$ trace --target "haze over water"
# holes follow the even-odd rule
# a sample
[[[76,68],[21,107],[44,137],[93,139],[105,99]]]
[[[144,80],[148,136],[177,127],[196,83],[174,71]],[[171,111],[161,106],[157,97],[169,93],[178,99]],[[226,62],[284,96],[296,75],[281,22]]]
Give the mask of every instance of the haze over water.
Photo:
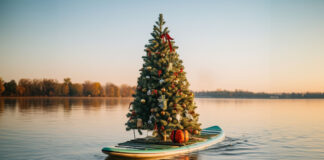
[[[113,145],[132,138],[134,133],[125,131],[126,114],[128,110],[128,105],[131,99],[95,98],[0,98],[0,159],[85,159],[107,159],[106,155],[100,152],[102,147]],[[300,99],[296,100],[282,99],[199,99],[195,100],[198,106],[197,112],[200,113],[200,121],[203,127],[207,127],[211,125],[220,125],[226,133],[226,140],[206,150],[176,157],[175,159],[195,159],[199,160],[220,159],[314,159],[322,159],[324,155],[324,118],[322,114],[324,110],[324,100],[316,99]]]

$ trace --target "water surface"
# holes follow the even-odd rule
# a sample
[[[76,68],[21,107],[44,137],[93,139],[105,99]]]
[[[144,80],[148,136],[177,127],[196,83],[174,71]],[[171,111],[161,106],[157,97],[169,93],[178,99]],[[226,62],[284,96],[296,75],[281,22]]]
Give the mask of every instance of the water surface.
[[[133,138],[133,133],[125,131],[126,114],[128,109],[128,105],[131,99],[125,98],[121,99],[107,98],[0,98],[0,159],[50,159],[113,159],[100,152],[102,147],[116,144]],[[205,150],[170,158],[183,160],[190,159],[198,160],[221,159],[323,159],[324,155],[324,100],[315,99],[309,100],[298,99],[294,100],[264,99],[195,99],[198,106],[197,111],[200,115],[200,122],[206,127],[213,125],[219,125],[226,131],[226,138],[223,142],[210,147]]]

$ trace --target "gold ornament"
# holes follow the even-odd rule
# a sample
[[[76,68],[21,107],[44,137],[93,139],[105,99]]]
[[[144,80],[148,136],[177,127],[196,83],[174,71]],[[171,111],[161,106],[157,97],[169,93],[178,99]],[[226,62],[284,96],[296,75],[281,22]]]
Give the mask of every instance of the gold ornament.
[[[144,103],[147,101],[145,99],[141,99],[141,103],[145,104]]]
[[[161,115],[164,116],[165,115],[165,111],[161,111]]]
[[[153,68],[151,66],[147,66],[146,68],[147,70],[151,70]]]
[[[167,90],[164,88],[162,88],[161,91],[164,92]]]
[[[199,133],[199,131],[198,130],[194,130],[194,134],[198,135]]]
[[[168,120],[170,123],[172,121],[172,117],[169,117]]]

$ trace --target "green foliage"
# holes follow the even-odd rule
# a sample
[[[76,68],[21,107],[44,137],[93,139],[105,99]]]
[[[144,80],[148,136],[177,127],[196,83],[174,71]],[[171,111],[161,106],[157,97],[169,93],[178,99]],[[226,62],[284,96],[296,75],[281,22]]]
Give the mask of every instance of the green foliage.
[[[198,121],[199,115],[195,113],[196,106],[194,102],[194,95],[189,89],[189,84],[186,78],[183,63],[176,51],[177,47],[172,39],[166,39],[169,35],[169,31],[167,27],[163,28],[165,22],[161,13],[159,19],[153,27],[153,31],[151,34],[153,38],[149,40],[149,44],[145,45],[146,56],[142,57],[144,61],[143,67],[140,70],[140,77],[138,78],[136,92],[134,96],[134,100],[130,107],[130,111],[127,115],[129,119],[126,124],[126,130],[137,129],[140,133],[141,129],[148,130],[154,130],[154,134],[162,137],[166,134],[168,134],[174,129],[186,129],[193,134],[196,129],[196,133],[201,130]],[[143,124],[139,124],[140,121]]]

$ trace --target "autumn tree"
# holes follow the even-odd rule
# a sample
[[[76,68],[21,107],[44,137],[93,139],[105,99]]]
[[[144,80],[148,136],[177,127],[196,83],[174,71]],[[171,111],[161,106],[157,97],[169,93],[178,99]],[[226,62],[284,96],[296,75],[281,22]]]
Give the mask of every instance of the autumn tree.
[[[70,92],[71,91],[70,95],[73,96],[82,96],[83,94],[83,85],[82,85],[78,83],[73,83],[75,84],[72,84],[71,88]]]
[[[19,96],[31,96],[31,92],[32,82],[30,79],[20,79],[18,83],[17,90]]]
[[[4,83],[4,82],[0,76],[0,97],[5,90]]]
[[[105,87],[106,96],[109,97],[120,97],[120,90],[118,86],[111,83],[107,83]]]
[[[4,83],[5,90],[4,93],[5,96],[16,96],[17,94],[17,84],[15,80],[12,80],[9,82]]]
[[[64,82],[62,86],[62,92],[63,96],[71,96],[72,83],[70,78],[66,78],[65,77]]]
[[[55,89],[58,89],[57,84],[58,86],[58,84],[57,80],[51,79],[43,79],[43,94],[46,96],[54,96],[55,94]]]

